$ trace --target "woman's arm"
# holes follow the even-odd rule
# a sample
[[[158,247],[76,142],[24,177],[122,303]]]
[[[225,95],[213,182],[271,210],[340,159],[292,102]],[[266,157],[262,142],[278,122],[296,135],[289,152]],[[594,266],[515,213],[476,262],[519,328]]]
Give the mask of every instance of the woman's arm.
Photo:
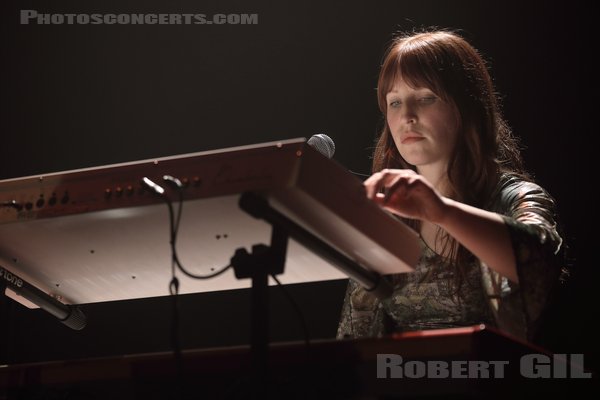
[[[483,261],[492,271],[505,278],[486,288],[488,295],[494,297],[494,308],[499,326],[516,335],[533,339],[542,325],[549,298],[555,294],[559,283],[565,275],[566,269],[562,237],[558,234],[554,199],[537,184],[513,177],[508,177],[502,182],[491,208],[498,213],[486,211],[451,200],[443,196],[422,176],[411,170],[385,170],[375,174],[365,181],[367,196],[383,207],[399,215],[436,224],[446,231]]]
[[[515,258],[508,230],[502,217],[498,214],[467,205],[447,198],[443,198],[446,208],[440,221],[430,221],[438,225],[492,269],[514,282],[518,283]]]
[[[503,218],[498,214],[467,205],[442,196],[425,178],[411,170],[386,170],[375,174],[365,181],[367,196],[386,209],[403,217],[417,219],[438,225],[487,265],[513,282],[518,283],[514,254],[509,234]]]

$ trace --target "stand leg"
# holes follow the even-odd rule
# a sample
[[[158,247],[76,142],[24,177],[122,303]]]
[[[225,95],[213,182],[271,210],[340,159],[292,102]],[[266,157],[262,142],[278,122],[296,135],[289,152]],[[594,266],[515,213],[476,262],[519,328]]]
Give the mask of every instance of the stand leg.
[[[269,306],[268,279],[270,274],[277,275],[283,273],[287,249],[288,235],[284,229],[273,225],[270,247],[263,245],[255,245],[252,250],[252,254],[248,254],[245,249],[238,249],[231,261],[234,268],[235,274],[238,279],[247,278],[252,278],[251,302],[252,322],[251,345],[251,356],[253,385],[253,398],[260,399],[266,399],[268,390],[268,353],[269,331]]]
[[[253,381],[255,385],[256,394],[260,397],[266,397],[267,391],[268,367],[268,330],[269,326],[268,305],[268,275],[265,270],[263,273],[256,273],[252,279],[252,290],[251,294],[252,304],[252,323],[251,346],[251,356]],[[258,269],[264,269],[260,265]]]

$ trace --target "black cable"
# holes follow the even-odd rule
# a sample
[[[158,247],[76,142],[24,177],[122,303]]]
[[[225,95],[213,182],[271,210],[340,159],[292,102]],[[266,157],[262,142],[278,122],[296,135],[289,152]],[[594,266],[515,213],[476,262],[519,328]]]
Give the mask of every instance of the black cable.
[[[172,251],[171,258],[171,271],[172,277],[169,286],[169,291],[171,299],[172,310],[171,329],[171,343],[174,357],[176,372],[176,384],[174,388],[176,394],[180,398],[183,380],[183,368],[181,348],[181,344],[179,334],[180,326],[178,294],[179,294],[179,281],[176,276],[176,264],[174,255]],[[153,188],[165,201],[167,205],[169,213],[170,241],[171,247],[175,241],[177,233],[172,204],[169,198],[164,195],[164,190],[161,192]]]
[[[371,176],[370,174],[365,174],[357,172],[351,170],[347,170],[352,174],[361,178],[367,178]]]
[[[184,195],[183,190],[183,186],[179,180],[169,175],[164,175],[163,180],[172,186],[178,192],[178,203],[177,216],[175,217],[173,206],[170,200],[167,196],[162,195],[167,205],[169,213],[172,279],[169,286],[169,290],[173,300],[172,303],[172,324],[171,328],[172,342],[176,364],[177,380],[176,391],[177,397],[181,398],[184,387],[184,381],[181,348],[179,333],[179,306],[178,302],[179,282],[176,276],[176,267],[187,276],[194,279],[209,279],[223,273],[231,267],[231,264],[214,273],[207,275],[199,275],[193,274],[187,271],[179,260],[176,246],[178,233],[182,215]]]
[[[305,345],[308,347],[310,346],[310,337],[305,318],[300,308],[296,302],[290,294],[285,287],[277,278],[274,274],[270,274],[271,278],[275,281],[286,297],[294,309],[298,316],[300,320],[304,336]]]
[[[206,275],[197,275],[187,271],[180,261],[177,252],[176,244],[182,213],[184,196],[183,195],[183,186],[178,179],[168,175],[164,175],[163,180],[171,185],[178,193],[178,208],[176,218],[172,203],[168,197],[164,195],[164,190],[145,177],[143,182],[162,198],[166,203],[169,211],[170,233],[172,279],[169,286],[169,291],[173,299],[172,341],[177,367],[177,375],[179,379],[183,378],[182,372],[182,366],[181,347],[179,339],[179,312],[177,299],[179,291],[179,282],[176,276],[176,271],[175,266],[183,273],[187,276],[194,279],[209,279],[217,276],[223,273],[233,266],[230,264],[213,273]],[[273,273],[270,275],[282,291],[299,317],[303,332],[307,351],[310,345],[310,337],[308,328],[303,314],[300,308],[293,298]],[[179,384],[177,389],[182,390]]]
[[[233,266],[230,264],[220,269],[213,273],[206,275],[199,275],[189,272],[183,265],[179,259],[176,247],[177,236],[182,213],[183,201],[183,186],[179,180],[168,175],[166,175],[162,178],[171,185],[174,186],[179,193],[179,201],[177,217],[175,219],[172,203],[168,197],[164,193],[164,189],[145,176],[142,180],[142,183],[154,193],[163,199],[168,207],[170,223],[170,242],[172,257],[172,261],[182,273],[191,278],[196,279],[210,279],[223,273]]]
[[[172,224],[173,234],[176,236],[178,232],[181,219],[183,203],[183,186],[180,180],[176,178],[169,175],[164,175],[163,180],[169,184],[177,191],[179,203],[178,204],[178,209],[177,216],[175,224]]]
[[[213,273],[206,275],[196,275],[191,273],[186,270],[180,262],[176,253],[176,249],[173,249],[175,256],[175,261],[177,264],[178,269],[182,272],[187,276],[194,279],[199,279],[201,280],[206,279],[210,279],[219,275],[220,275],[225,272],[230,268],[232,267],[232,265],[228,265],[217,271]]]
[[[177,279],[174,275],[169,286],[169,291],[171,295],[172,303],[171,339],[175,362],[177,382],[178,383],[176,389],[181,390],[183,379],[183,374],[182,351],[179,333],[180,330],[179,305],[178,299],[179,283]]]
[[[169,175],[165,175],[162,180],[164,180],[177,190],[179,202],[176,222],[174,219],[174,213],[172,205],[169,199],[165,196],[161,196],[166,202],[169,208],[169,212],[171,224],[171,242],[172,258],[179,270],[187,276],[194,279],[210,279],[220,275],[232,267],[230,264],[220,269],[213,273],[206,275],[197,275],[190,272],[185,268],[179,259],[176,247],[176,242],[182,213],[183,203],[183,186],[179,180]]]

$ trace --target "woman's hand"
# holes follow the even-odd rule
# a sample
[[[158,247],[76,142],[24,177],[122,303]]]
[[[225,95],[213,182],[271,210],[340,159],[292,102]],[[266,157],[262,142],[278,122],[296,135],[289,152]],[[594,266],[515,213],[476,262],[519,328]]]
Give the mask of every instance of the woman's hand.
[[[447,201],[424,177],[409,169],[385,169],[380,172],[375,173],[364,182],[366,188],[367,196],[381,206],[390,211],[403,217],[422,220],[437,224],[441,223],[446,215],[448,206]]]
[[[411,170],[401,169],[386,169],[373,175],[364,182],[368,197],[386,209],[401,216],[430,222],[438,225],[481,260],[497,272],[511,280],[518,283],[518,279],[514,254],[508,230],[502,217],[498,214],[457,202],[443,196],[422,176]]]

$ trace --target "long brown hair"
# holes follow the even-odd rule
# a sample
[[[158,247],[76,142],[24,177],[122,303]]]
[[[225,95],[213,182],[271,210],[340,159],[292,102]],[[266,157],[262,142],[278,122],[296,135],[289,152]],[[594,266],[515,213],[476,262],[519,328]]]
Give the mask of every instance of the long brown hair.
[[[459,123],[458,139],[448,163],[447,172],[450,195],[453,199],[481,208],[486,205],[502,173],[509,172],[526,177],[516,140],[502,116],[498,99],[486,65],[479,53],[467,41],[457,34],[449,31],[430,31],[396,37],[387,51],[380,72],[377,91],[379,107],[384,117],[384,127],[377,141],[373,156],[373,173],[387,168],[417,169],[400,155],[392,137],[387,121],[387,107],[386,96],[399,77],[413,87],[427,87],[457,110]],[[449,251],[449,262],[459,266],[474,257],[447,234],[442,238],[444,252]],[[406,221],[417,230],[421,224],[417,221]]]

